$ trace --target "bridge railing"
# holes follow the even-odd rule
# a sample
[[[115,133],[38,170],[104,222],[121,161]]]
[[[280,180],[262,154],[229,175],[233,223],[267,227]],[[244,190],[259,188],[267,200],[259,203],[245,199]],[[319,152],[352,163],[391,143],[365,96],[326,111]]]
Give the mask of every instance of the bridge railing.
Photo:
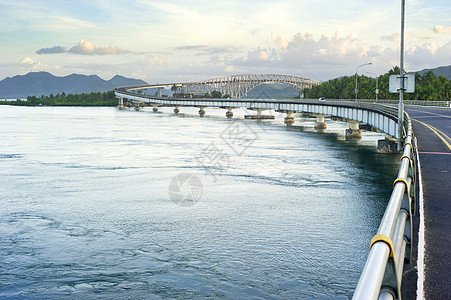
[[[405,131],[405,136],[403,153],[397,179],[395,180],[392,194],[376,235],[372,239],[370,245],[370,251],[363,271],[354,294],[353,299],[401,299],[401,285],[404,263],[410,263],[412,252],[412,216],[414,211],[415,203],[416,151],[417,153],[416,140],[413,135],[411,120],[406,112],[404,125]]]
[[[263,101],[272,101],[276,100],[279,102],[307,102],[330,103],[339,103],[341,104],[346,103],[350,105],[356,105],[362,107],[366,104],[389,105],[397,106],[399,100],[395,100],[379,99],[377,101],[374,99],[359,99],[356,101],[352,99],[328,99],[325,101],[321,101],[317,99],[305,99],[307,98],[299,99],[250,99],[243,98],[239,99],[232,99],[235,100],[241,100],[250,101],[254,100]],[[405,105],[419,106],[442,107],[451,108],[451,101],[443,101],[421,100],[404,100]],[[136,95],[136,93],[132,91],[127,90],[127,86],[122,88],[116,88],[115,90],[120,92],[124,94],[132,95]],[[139,95],[150,99],[156,97],[151,95],[143,94]],[[136,89],[141,88],[145,85],[135,86]]]
[[[422,100],[403,100],[403,101],[405,105],[420,106],[442,107],[450,108],[451,106],[451,101],[444,101]],[[395,100],[379,99],[377,101],[374,99],[358,99],[357,103],[375,103],[382,104],[397,105],[399,100]],[[354,101],[352,100],[330,99],[327,99],[326,102],[331,101]]]

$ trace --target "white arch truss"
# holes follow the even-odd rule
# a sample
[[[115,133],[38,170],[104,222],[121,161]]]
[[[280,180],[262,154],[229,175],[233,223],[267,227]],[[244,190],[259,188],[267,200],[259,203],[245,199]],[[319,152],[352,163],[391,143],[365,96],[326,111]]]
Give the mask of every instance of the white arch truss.
[[[294,75],[272,74],[246,74],[244,75],[239,75],[227,76],[203,81],[178,84],[175,84],[181,88],[181,92],[187,94],[193,94],[210,93],[214,91],[219,91],[224,95],[228,95],[233,98],[241,98],[249,91],[261,84],[274,82],[288,85],[300,92],[305,88],[309,88],[321,84],[321,82],[316,80]]]
[[[116,88],[117,90],[136,91],[152,88],[171,88],[176,87],[176,92],[186,94],[204,94],[216,91],[221,92],[222,95],[229,95],[230,97],[238,99],[242,97],[248,92],[259,85],[272,82],[285,84],[291,86],[300,93],[305,88],[310,88],[321,84],[323,82],[295,75],[271,74],[246,74],[244,75],[237,75],[227,76],[196,82],[174,83],[159,84],[141,85]]]

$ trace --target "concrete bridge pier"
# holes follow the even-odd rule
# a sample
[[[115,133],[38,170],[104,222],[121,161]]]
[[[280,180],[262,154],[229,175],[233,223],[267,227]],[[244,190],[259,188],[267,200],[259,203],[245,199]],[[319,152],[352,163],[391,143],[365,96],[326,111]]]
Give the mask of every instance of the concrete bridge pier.
[[[288,125],[286,126],[291,126],[293,125],[295,121],[293,116],[291,115],[296,112],[294,111],[286,111],[286,117],[284,119],[284,124]]]
[[[397,149],[397,140],[392,138],[388,136],[386,136],[386,138],[382,140],[378,140],[378,147],[377,145],[378,152],[383,153],[399,153]]]
[[[141,105],[140,107],[139,103],[135,103],[134,111],[135,110],[136,111],[140,111],[141,109]]]
[[[228,118],[232,118],[233,117],[233,113],[232,108],[227,108],[226,117]]]
[[[246,119],[261,120],[270,119],[274,119],[274,116],[270,115],[263,115],[262,112],[270,109],[252,108],[248,108],[248,109],[253,111],[257,111],[257,115],[245,115],[244,118]]]
[[[327,127],[327,123],[326,123],[324,118],[328,116],[319,114],[317,115],[313,115],[317,117],[317,121],[315,127],[315,129],[326,129]]]
[[[122,97],[120,97],[118,101],[118,109],[120,109],[120,110],[124,109],[124,102]]]
[[[174,109],[174,113],[177,114],[180,112],[179,106],[176,106]]]
[[[349,129],[346,129],[346,138],[361,138],[362,134],[360,129],[359,126],[359,122],[357,121],[348,121],[349,125]]]
[[[161,99],[162,95],[162,92],[161,92],[163,88],[159,87],[157,91],[157,95],[156,93],[157,97],[160,97]]]
[[[204,107],[200,107],[199,113],[200,117],[204,117],[205,113]]]

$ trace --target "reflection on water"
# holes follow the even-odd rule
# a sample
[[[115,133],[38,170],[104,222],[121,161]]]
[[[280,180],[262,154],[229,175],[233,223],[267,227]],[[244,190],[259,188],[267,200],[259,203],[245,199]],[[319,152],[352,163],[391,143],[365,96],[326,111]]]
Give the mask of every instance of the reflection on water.
[[[346,124],[330,121],[326,132],[320,133],[313,128],[315,119],[297,118],[295,127],[285,128],[282,115],[276,113],[275,121],[236,121],[249,111],[234,110],[235,120],[225,119],[225,110],[207,110],[206,118],[198,118],[197,109],[184,108],[178,117],[167,107],[159,113],[116,110],[112,108],[27,108],[2,106],[0,123],[0,296],[40,299],[69,297],[84,298],[256,298],[281,299],[290,298],[345,299],[351,296],[367,256],[369,239],[376,231],[390,194],[397,167],[397,156],[380,154],[375,151],[375,145],[381,134],[368,133],[360,140],[345,140],[343,134]],[[200,180],[201,195],[193,205],[178,205],[171,200],[168,190],[172,179],[180,180],[171,188],[179,195],[192,194],[195,184],[179,174],[192,174]]]

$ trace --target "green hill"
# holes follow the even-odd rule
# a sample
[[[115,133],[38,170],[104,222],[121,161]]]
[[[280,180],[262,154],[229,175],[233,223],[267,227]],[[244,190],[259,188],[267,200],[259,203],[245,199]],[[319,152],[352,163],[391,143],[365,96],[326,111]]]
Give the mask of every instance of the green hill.
[[[117,75],[109,80],[104,80],[96,75],[85,75],[73,74],[63,77],[58,77],[46,72],[31,72],[25,75],[19,75],[12,77],[8,77],[0,81],[0,98],[25,98],[28,96],[54,95],[63,93],[68,94],[78,94],[96,92],[103,92],[112,91],[116,87],[122,86],[146,84],[147,83],[141,80],[128,78]]]

